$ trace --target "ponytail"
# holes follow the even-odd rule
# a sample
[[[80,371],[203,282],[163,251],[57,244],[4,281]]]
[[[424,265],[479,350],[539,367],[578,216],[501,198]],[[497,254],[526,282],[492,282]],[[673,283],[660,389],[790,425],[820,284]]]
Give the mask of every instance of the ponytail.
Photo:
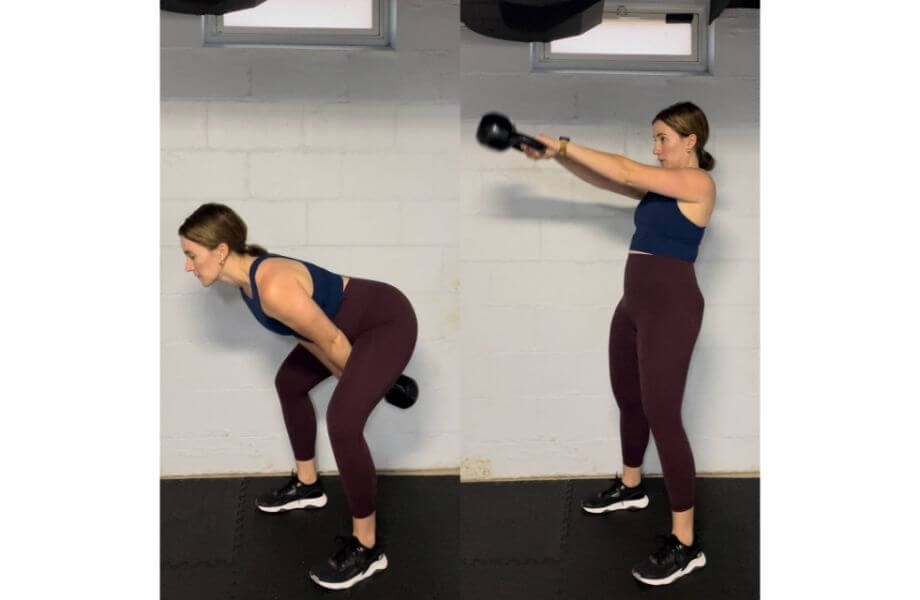
[[[242,254],[246,254],[252,256],[260,256],[264,255],[268,253],[264,247],[254,244],[245,244],[242,251]]]
[[[706,171],[711,171],[715,166],[716,162],[712,155],[705,150],[701,150],[698,160],[700,168]]]

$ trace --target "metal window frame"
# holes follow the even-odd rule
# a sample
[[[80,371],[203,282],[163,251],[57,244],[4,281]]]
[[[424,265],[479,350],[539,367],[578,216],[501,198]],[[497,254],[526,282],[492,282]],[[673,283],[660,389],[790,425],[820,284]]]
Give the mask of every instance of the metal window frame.
[[[342,29],[326,28],[291,28],[224,26],[222,16],[209,15],[203,16],[203,46],[234,47],[368,47],[390,47],[395,36],[394,28],[396,20],[394,14],[396,2],[389,0],[374,0],[373,26],[369,29],[346,28]]]
[[[710,54],[709,42],[708,5],[702,4],[619,2],[606,1],[602,19],[614,19],[622,17],[659,17],[671,13],[693,14],[691,45],[694,49],[692,56],[672,55],[604,54],[553,54],[550,50],[550,43],[531,43],[531,59],[533,71],[588,71],[622,73],[697,74],[708,74]]]

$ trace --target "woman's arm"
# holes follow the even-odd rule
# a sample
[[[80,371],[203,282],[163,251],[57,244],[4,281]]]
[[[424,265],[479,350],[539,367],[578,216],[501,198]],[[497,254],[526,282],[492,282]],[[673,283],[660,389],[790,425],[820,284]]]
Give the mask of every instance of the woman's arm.
[[[335,366],[331,360],[315,343],[307,341],[301,340],[300,343],[327,368],[334,377],[340,378],[342,374],[342,370]]]
[[[559,146],[559,140],[541,135],[536,138],[547,146],[543,154],[527,146],[522,146],[524,153],[529,157],[535,159],[541,159],[555,158],[558,163],[581,179],[594,186],[638,200],[641,200],[645,193],[645,190],[621,184],[579,163],[568,156],[558,156]]]
[[[298,279],[283,271],[267,272],[262,276],[259,284],[263,311],[269,316],[280,321],[301,335],[311,340],[320,353],[314,353],[336,377],[343,372],[351,353],[351,344],[343,332],[329,319],[304,288]]]
[[[620,155],[603,152],[569,142],[567,145],[565,158],[599,176],[610,180],[616,184],[640,190],[646,190],[687,202],[713,202],[715,195],[715,187],[712,179],[704,170],[693,168],[662,168],[642,164]],[[559,140],[542,135],[537,138],[548,147],[542,154],[530,148],[525,148],[526,154],[532,158],[549,158],[556,157],[560,147]]]
[[[624,185],[619,184],[604,177],[585,167],[568,157],[561,157],[556,154],[555,158],[557,162],[569,171],[581,179],[594,186],[638,200],[640,200],[644,194],[642,190]]]

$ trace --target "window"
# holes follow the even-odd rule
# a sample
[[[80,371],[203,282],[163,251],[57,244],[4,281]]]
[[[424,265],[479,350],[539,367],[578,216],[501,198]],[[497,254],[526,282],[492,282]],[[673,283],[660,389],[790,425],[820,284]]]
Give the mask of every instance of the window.
[[[534,43],[532,51],[534,68],[545,70],[590,70],[628,72],[705,72],[707,68],[708,49],[707,28],[708,17],[706,7],[699,4],[666,4],[606,2],[601,23],[583,34],[547,43]]]
[[[322,45],[345,46],[386,46],[390,44],[391,32],[390,0],[339,0],[319,2],[312,0],[267,0],[254,8],[228,13],[222,16],[204,16],[204,33],[205,45],[218,46],[311,46]]]

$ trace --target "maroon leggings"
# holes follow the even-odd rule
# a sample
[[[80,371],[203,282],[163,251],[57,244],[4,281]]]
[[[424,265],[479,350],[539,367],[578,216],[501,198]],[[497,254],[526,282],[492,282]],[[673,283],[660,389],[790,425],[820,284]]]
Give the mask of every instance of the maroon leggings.
[[[616,308],[611,325],[609,347],[610,373],[613,392],[620,410],[620,429],[624,466],[641,467],[651,431],[656,443],[672,510],[683,511],[694,506],[695,468],[692,453],[681,419],[681,404],[691,356],[701,325],[704,302],[698,287],[692,262],[664,256],[629,254],[625,271],[624,294]]]
[[[342,375],[331,397],[326,416],[327,428],[346,497],[352,515],[357,518],[367,517],[375,511],[376,485],[376,470],[363,434],[367,418],[407,365],[414,349],[417,336],[417,320],[411,304],[401,292],[388,284],[351,277],[345,289],[343,302],[333,321],[351,342],[352,350]],[[275,380],[286,426],[296,461],[311,460],[315,454],[316,418],[308,392],[331,374],[329,370],[299,343],[281,365]]]

